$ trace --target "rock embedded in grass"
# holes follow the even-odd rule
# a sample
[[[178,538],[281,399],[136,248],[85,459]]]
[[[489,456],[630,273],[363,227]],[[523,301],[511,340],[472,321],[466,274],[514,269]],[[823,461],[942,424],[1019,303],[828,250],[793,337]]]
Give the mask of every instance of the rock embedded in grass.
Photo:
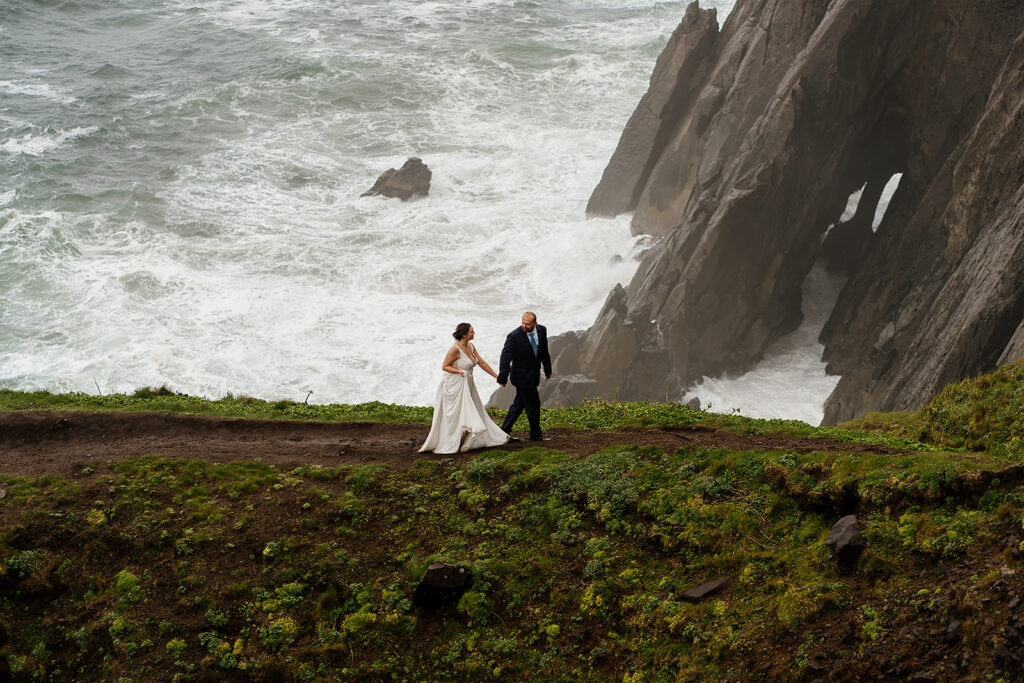
[[[699,602],[706,598],[721,592],[732,586],[735,581],[735,577],[731,576],[725,576],[718,579],[700,585],[690,589],[682,594],[682,598],[689,602]]]
[[[856,515],[848,515],[841,518],[832,528],[826,541],[826,545],[830,548],[838,564],[844,567],[851,567],[855,565],[866,546],[866,540],[860,532],[860,528]]]
[[[471,571],[469,567],[441,562],[436,562],[429,565],[414,592],[413,599],[414,604],[421,607],[433,607],[456,602],[469,585],[471,580]]]

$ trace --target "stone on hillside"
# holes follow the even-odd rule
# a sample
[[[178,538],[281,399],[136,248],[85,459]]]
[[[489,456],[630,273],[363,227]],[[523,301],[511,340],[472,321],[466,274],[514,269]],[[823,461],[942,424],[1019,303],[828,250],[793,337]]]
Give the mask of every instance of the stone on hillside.
[[[408,159],[401,169],[388,169],[378,178],[373,187],[360,196],[372,196],[381,195],[392,198],[399,198],[405,201],[414,196],[426,196],[429,190],[432,173],[420,158],[413,157]]]
[[[471,572],[468,567],[441,562],[436,562],[429,565],[414,592],[413,597],[414,604],[421,607],[433,607],[456,602],[468,586],[471,578]]]
[[[847,515],[839,520],[832,528],[825,544],[830,548],[838,563],[842,565],[851,566],[855,565],[860,555],[866,547],[866,541],[860,532],[859,525],[856,515]]]
[[[728,588],[735,582],[735,577],[731,576],[725,576],[715,580],[690,589],[682,594],[682,598],[689,602],[699,602]]]
[[[1004,542],[1004,549],[1007,551],[1016,559],[1020,558],[1022,553],[1021,548],[1021,543],[1018,537],[1014,535],[1010,535]]]

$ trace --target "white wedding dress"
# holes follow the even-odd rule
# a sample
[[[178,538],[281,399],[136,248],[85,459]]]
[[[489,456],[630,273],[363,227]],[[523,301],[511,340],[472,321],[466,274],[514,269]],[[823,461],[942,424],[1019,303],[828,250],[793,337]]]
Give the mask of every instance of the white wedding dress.
[[[487,414],[474,383],[473,370],[477,363],[475,358],[470,358],[456,345],[460,355],[454,365],[466,375],[445,372],[436,392],[433,419],[430,431],[419,452],[431,451],[441,454],[445,454],[501,445],[509,441],[509,437]],[[476,350],[471,347],[475,357]]]

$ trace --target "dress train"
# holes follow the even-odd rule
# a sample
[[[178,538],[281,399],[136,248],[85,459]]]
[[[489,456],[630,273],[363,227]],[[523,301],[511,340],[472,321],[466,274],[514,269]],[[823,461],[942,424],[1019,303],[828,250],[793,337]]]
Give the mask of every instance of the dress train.
[[[460,357],[454,364],[457,369],[464,371],[464,375],[445,372],[436,392],[433,419],[430,431],[419,452],[431,451],[441,454],[453,453],[501,445],[508,442],[509,437],[487,414],[473,380],[473,370],[477,363],[475,358],[470,358],[459,348]]]

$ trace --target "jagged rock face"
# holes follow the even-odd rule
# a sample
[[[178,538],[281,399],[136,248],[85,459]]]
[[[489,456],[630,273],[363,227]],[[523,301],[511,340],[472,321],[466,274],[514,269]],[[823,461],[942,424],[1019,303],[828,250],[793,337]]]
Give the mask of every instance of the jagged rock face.
[[[913,154],[899,192],[865,261],[875,267],[862,267],[849,283],[823,333],[830,372],[844,376],[826,405],[826,422],[841,421],[873,409],[914,410],[945,384],[1022,358],[1019,328],[1024,312],[1024,37],[1022,3],[1001,3],[1003,8],[1015,7],[1015,16],[994,16],[994,21],[1011,21],[1013,27],[991,59],[983,88],[962,111],[948,112],[952,134],[943,141],[948,152],[933,160]],[[987,30],[977,31],[974,44],[965,40],[959,44],[961,65],[973,80],[981,68],[970,68],[968,56],[984,50]],[[913,144],[926,150],[939,141],[936,117],[921,124],[922,137]]]
[[[595,380],[601,397],[662,400],[675,397],[697,378],[749,370],[769,344],[800,324],[801,284],[818,258],[851,275],[822,337],[830,372],[844,376],[826,406],[826,422],[841,421],[869,410],[915,409],[945,382],[987,369],[1024,351],[1024,161],[1021,113],[1024,106],[1024,0],[931,0],[740,0],[719,33],[711,13],[692,4],[658,63],[649,91],[629,123],[587,210],[609,216],[633,210],[633,230],[662,238],[645,256],[630,286],[613,291],[593,327],[577,339],[565,362]],[[895,172],[904,175],[877,232],[870,232],[870,219],[881,188]],[[866,185],[858,215],[823,238],[840,217],[850,193]]]
[[[681,113],[680,107],[693,100],[711,64],[712,47],[719,31],[714,10],[700,10],[696,2],[687,8],[683,19],[659,57],[650,86],[625,128],[619,145],[587,207],[587,215],[614,216],[634,207],[658,157],[657,151],[664,147]]]

